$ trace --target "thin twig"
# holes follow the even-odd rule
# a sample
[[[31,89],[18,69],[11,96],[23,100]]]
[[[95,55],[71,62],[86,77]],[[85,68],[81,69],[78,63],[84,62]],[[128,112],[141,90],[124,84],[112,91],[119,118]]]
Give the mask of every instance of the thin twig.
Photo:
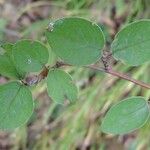
[[[134,79],[131,77],[125,74],[115,71],[111,69],[106,69],[102,67],[97,67],[93,65],[88,65],[90,66],[85,66],[83,67],[87,68],[103,72],[110,74],[117,77],[131,82],[144,88],[149,89],[150,89],[150,84],[145,83],[141,81]],[[26,84],[30,86],[37,84],[42,80],[46,78],[48,74],[48,70],[51,68],[59,68],[63,66],[72,66],[69,64],[67,64],[63,62],[58,62],[53,66],[44,67],[44,68],[39,75],[35,76],[34,75],[35,79],[34,77],[32,82],[32,77],[28,82],[26,79]]]
[[[144,82],[134,79],[131,77],[125,74],[115,71],[111,69],[107,70],[104,69],[106,68],[100,68],[93,66],[87,66],[87,68],[88,68],[100,71],[107,73],[122,79],[127,80],[131,82],[144,88],[150,89],[150,84],[148,84]]]
[[[150,85],[144,82],[134,79],[127,75],[119,72],[117,72],[113,70],[110,70],[106,72],[114,76],[127,80],[136,84],[145,88],[150,89]]]

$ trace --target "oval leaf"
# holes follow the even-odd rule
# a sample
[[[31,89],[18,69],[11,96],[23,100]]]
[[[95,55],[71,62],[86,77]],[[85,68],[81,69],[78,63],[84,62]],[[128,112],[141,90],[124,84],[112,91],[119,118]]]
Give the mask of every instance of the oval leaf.
[[[84,19],[78,18],[63,18],[49,24],[49,31],[46,32],[46,36],[49,43],[52,49],[56,54],[58,56],[66,62],[73,65],[85,65],[90,64],[95,62],[102,56],[101,51],[104,45],[104,37],[102,31],[99,26],[94,23],[91,22]]]
[[[48,52],[47,48],[44,45],[37,41],[25,40],[19,40],[13,47],[13,55],[15,63],[16,66],[21,70],[28,73],[29,72],[37,72],[41,70],[43,66],[47,63],[49,55]]]
[[[49,95],[54,101],[58,103],[63,104],[66,99],[67,99],[71,102],[74,102],[77,98],[77,92],[78,94],[77,88],[73,83],[72,79],[70,75],[63,71],[58,69],[54,69],[54,70],[49,71],[47,81],[48,93]]]
[[[9,43],[5,44],[0,47],[1,48],[0,51],[0,74],[2,74],[4,76],[11,78],[22,78],[23,75],[24,77],[24,73],[22,73],[17,70],[15,64],[14,66],[14,62],[12,56],[12,47],[13,45]]]
[[[33,111],[33,103],[32,96],[30,90],[26,87],[17,82],[13,82],[3,85],[0,86],[0,128],[3,129],[13,129],[25,124],[30,117]]]
[[[113,56],[117,59],[121,60],[123,62],[132,66],[137,66],[142,64],[145,62],[150,61],[150,24],[150,20],[142,20],[140,21],[134,22],[130,24],[123,29],[116,35],[115,39],[112,44],[112,48]]]
[[[148,119],[149,115],[149,108],[147,102],[141,97],[133,97],[129,98],[120,102],[112,107],[108,112],[103,120],[101,128],[103,132],[107,133],[116,134],[123,134],[128,133],[137,129],[141,127],[145,124]]]

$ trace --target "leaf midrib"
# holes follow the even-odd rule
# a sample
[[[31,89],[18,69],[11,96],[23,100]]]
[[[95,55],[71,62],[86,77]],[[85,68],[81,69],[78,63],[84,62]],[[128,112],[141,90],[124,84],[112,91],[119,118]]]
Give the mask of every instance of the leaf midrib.
[[[1,120],[2,123],[7,116],[11,106],[15,100],[22,87],[23,86],[19,85],[20,86],[17,92],[14,97],[11,101],[8,107],[8,108],[4,114],[4,116]]]
[[[128,46],[122,47],[124,48],[119,48],[114,50],[113,53],[114,54],[120,51],[124,51],[124,49],[129,49],[127,48],[135,47],[136,44],[136,46],[141,45],[141,43],[145,42],[149,42],[150,40],[150,39],[145,39],[147,40],[140,40],[140,42],[136,41],[136,43],[134,43]],[[112,48],[113,50],[113,47]]]

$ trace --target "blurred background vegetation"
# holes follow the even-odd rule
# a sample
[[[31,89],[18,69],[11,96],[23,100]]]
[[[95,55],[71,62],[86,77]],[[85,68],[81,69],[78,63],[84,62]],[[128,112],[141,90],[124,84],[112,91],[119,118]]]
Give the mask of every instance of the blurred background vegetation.
[[[109,108],[118,101],[129,96],[134,96],[138,95],[146,97],[148,99],[150,96],[150,91],[146,90],[127,81],[121,80],[103,73],[83,68],[69,67],[64,67],[64,69],[72,75],[73,79],[79,88],[79,97],[76,103],[71,105],[59,105],[50,100],[50,99],[47,95],[45,80],[37,86],[33,88],[35,103],[35,111],[27,125],[10,132],[0,131],[0,150],[150,150],[150,121],[141,129],[127,135],[117,136],[103,134],[100,129],[101,121]],[[46,28],[51,20],[62,17],[75,16],[86,18],[99,24],[104,31],[107,42],[106,48],[109,49],[115,34],[127,23],[140,19],[150,18],[150,0],[44,0],[0,0],[0,42],[14,42],[19,39],[24,38],[30,38],[39,40],[46,44],[49,50],[50,56],[49,63],[53,65],[56,61],[56,56],[51,50],[46,41],[44,34]],[[139,67],[130,67],[112,60],[115,69],[133,76],[134,78],[150,83],[150,64],[148,63]],[[7,82],[10,79],[0,76],[0,84]]]

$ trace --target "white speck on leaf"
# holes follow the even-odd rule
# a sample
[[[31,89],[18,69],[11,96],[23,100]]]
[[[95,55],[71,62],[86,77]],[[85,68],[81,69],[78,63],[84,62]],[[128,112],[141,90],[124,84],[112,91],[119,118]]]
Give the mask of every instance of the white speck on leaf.
[[[53,31],[54,27],[54,23],[52,22],[50,22],[48,26],[49,31]]]
[[[31,64],[32,60],[31,62],[31,59],[28,59],[27,62],[27,64]]]

